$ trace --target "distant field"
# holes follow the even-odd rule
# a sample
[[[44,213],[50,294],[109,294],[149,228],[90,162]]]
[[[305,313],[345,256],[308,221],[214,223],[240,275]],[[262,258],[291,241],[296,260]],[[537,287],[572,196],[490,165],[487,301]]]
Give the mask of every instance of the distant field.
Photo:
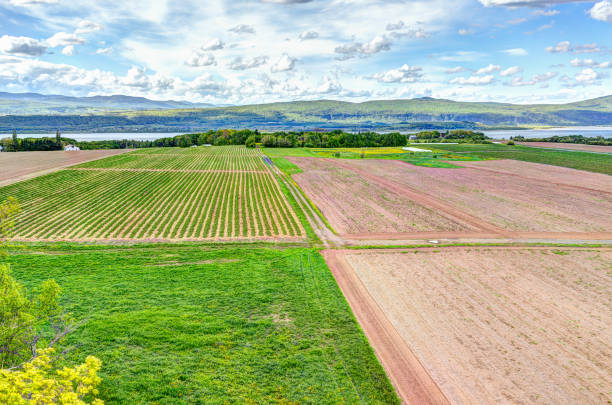
[[[466,144],[448,145],[438,144],[434,146],[438,150],[450,151],[457,153],[472,155],[482,159],[513,159],[523,161],[553,165],[612,175],[612,155],[575,151],[568,151],[550,150],[517,145],[518,146],[509,146],[497,144]]]
[[[102,360],[100,397],[108,404],[177,404],[229,403],[398,404],[398,399],[320,254],[310,249],[231,247],[181,244],[110,246],[55,244],[30,245],[10,257],[14,276],[28,288],[40,285],[41,281],[52,278],[62,287],[64,307],[85,324],[69,336],[69,343],[79,345],[68,353],[67,363],[81,363],[87,355],[95,355]]]
[[[612,153],[612,146],[595,145],[579,144],[566,143],[548,142],[517,142],[518,144],[526,146],[557,149],[562,149],[582,151],[596,152],[601,153]]]
[[[20,181],[56,170],[83,162],[125,153],[129,150],[97,150],[75,151],[66,152],[64,151],[48,151],[20,152],[0,153],[0,186]]]
[[[456,248],[408,249],[389,251],[329,252],[345,257],[344,272],[356,273],[358,283],[363,285],[411,350],[452,404],[528,403],[533,404],[603,404],[612,402],[612,376],[609,371],[612,346],[610,331],[612,320],[610,305],[612,251],[608,248],[597,249],[547,248]],[[358,318],[362,308],[351,302]]]
[[[170,239],[297,238],[304,236],[304,229],[290,203],[272,174],[255,151],[240,147],[216,147],[212,148],[173,149],[140,151],[89,163],[0,189],[0,201],[9,196],[17,197],[23,208],[16,220],[15,237],[22,239],[53,240],[144,239]]]

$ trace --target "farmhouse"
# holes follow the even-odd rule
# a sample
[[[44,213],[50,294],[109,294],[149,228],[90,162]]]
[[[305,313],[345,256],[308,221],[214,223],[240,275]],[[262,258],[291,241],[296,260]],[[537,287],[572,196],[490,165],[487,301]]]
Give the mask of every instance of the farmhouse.
[[[80,149],[79,147],[71,144],[69,144],[64,147],[64,151],[79,151]]]

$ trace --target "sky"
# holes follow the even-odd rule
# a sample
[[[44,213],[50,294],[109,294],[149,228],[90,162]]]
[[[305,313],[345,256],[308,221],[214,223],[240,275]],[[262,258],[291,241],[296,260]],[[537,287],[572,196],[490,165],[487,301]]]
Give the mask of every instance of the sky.
[[[218,104],[252,104],[282,101],[326,99],[360,102],[369,100],[431,97],[465,101],[489,101],[519,103],[564,103],[612,94],[612,0],[591,1],[495,0],[192,0],[106,1],[82,0],[0,0],[0,91],[86,96],[120,94],[162,100],[181,100]]]

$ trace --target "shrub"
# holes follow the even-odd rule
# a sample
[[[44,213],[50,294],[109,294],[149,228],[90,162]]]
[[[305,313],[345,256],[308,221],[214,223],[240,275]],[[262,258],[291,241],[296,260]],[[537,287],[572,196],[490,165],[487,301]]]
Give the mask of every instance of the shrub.
[[[25,405],[45,404],[82,405],[88,404],[97,405],[103,405],[103,401],[94,397],[98,395],[97,387],[102,379],[97,375],[102,362],[94,356],[88,356],[84,363],[73,368],[65,367],[61,369],[56,369],[51,365],[54,349],[45,349],[40,351],[39,356],[27,363],[19,370],[0,370],[0,403],[5,404]]]
[[[507,143],[507,145],[511,146],[515,145],[515,142],[513,140],[509,140]]]

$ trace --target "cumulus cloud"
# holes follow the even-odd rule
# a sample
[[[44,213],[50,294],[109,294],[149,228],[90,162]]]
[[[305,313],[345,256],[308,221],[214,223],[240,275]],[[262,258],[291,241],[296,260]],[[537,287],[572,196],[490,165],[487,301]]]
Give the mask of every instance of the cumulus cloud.
[[[612,2],[606,0],[596,3],[589,11],[590,16],[595,19],[606,22],[612,22]]]
[[[510,48],[512,49],[508,49],[501,51],[509,55],[514,56],[526,56],[528,53],[525,49],[521,48]]]
[[[512,76],[518,73],[523,71],[524,70],[520,67],[518,66],[514,66],[506,69],[501,72],[500,71],[500,75],[505,77],[508,76]]]
[[[550,53],[567,53],[569,52],[578,54],[585,53],[596,53],[602,51],[596,43],[577,45],[573,46],[569,41],[562,41],[553,46],[546,47],[546,51]]]
[[[46,40],[45,39],[45,44],[52,48],[55,47],[62,46],[77,45],[81,45],[85,43],[85,40],[79,37],[75,33],[58,32]]]
[[[296,4],[307,3],[312,1],[314,0],[260,0],[265,3],[284,4]]]
[[[413,83],[420,80],[423,76],[423,68],[416,66],[410,66],[405,64],[399,68],[390,70],[382,73],[376,73],[371,77],[381,83]]]
[[[349,59],[358,56],[367,56],[384,51],[389,50],[393,42],[388,38],[384,36],[378,36],[366,43],[357,42],[336,47],[334,51],[339,54],[338,59],[343,60]]]
[[[214,55],[206,53],[193,53],[190,58],[185,61],[185,65],[193,67],[199,67],[215,65],[216,61]]]
[[[17,37],[7,35],[3,35],[0,39],[0,52],[7,54],[26,56],[40,56],[46,52],[47,46],[36,39],[21,36]]]
[[[599,84],[597,83],[608,76],[602,73],[598,72],[591,68],[587,68],[582,70],[582,71],[575,75],[576,84],[581,85],[588,85]]]
[[[266,56],[259,56],[251,58],[245,58],[238,56],[233,59],[228,66],[231,70],[246,70],[258,67],[266,64],[269,58]]]
[[[64,55],[68,56],[72,56],[74,53],[74,47],[73,45],[69,45],[69,46],[64,47],[61,52]]]
[[[223,49],[225,45],[223,41],[218,38],[214,38],[209,40],[205,43],[199,48],[202,51],[213,51]]]
[[[282,56],[274,60],[270,69],[271,72],[274,73],[290,71],[294,70],[297,60],[291,57],[284,53]]]
[[[612,62],[607,61],[605,62],[600,63],[592,59],[584,59],[582,60],[578,58],[574,59],[570,61],[571,66],[576,67],[581,67],[604,68],[611,68],[612,66]]]
[[[391,31],[400,30],[406,27],[406,25],[403,21],[399,21],[396,23],[391,23],[387,24],[386,29],[387,31]]]
[[[315,39],[319,37],[319,34],[315,31],[304,31],[299,35],[299,39],[303,41],[308,40]]]
[[[473,30],[471,29],[467,29],[463,28],[458,30],[459,35],[463,35],[462,36],[473,34]]]
[[[487,66],[477,70],[475,73],[477,75],[489,74],[497,71],[501,70],[501,66],[497,65],[490,64]]]
[[[471,76],[467,78],[463,77],[456,77],[450,81],[451,84],[468,85],[475,85],[473,86],[481,85],[485,85],[492,84],[495,80],[493,75],[487,75],[485,76]]]
[[[255,34],[255,30],[253,26],[243,24],[239,24],[229,29],[230,32],[232,32],[240,34]]]
[[[545,16],[552,16],[556,15],[560,13],[558,10],[554,9],[546,9],[542,10],[535,10],[531,13],[534,15]]]
[[[531,86],[543,83],[548,81],[557,76],[559,74],[556,72],[546,72],[546,73],[538,75],[533,76],[530,80],[526,81],[521,77],[514,77],[512,81],[508,84],[514,87]]]
[[[445,73],[450,74],[454,74],[466,71],[466,68],[462,66],[455,66],[457,67],[447,69],[446,68]]]

